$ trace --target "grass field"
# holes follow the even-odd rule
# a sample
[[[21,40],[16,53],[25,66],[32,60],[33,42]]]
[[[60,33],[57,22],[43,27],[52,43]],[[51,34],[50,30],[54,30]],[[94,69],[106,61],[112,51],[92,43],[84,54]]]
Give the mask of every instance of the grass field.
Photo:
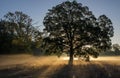
[[[43,56],[37,57],[39,56],[25,55],[0,55],[0,78],[120,78],[120,56],[108,57],[100,57],[96,59],[91,59],[91,61],[90,62],[86,62],[78,60],[74,60],[74,65],[72,66],[67,65],[68,61],[69,60],[65,60],[64,57],[58,58],[54,56],[48,56],[48,57]]]

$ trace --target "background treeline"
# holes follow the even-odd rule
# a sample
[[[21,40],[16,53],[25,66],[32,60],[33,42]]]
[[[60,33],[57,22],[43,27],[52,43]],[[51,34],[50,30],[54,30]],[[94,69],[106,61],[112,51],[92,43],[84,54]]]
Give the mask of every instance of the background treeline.
[[[120,55],[120,45],[118,44],[113,44],[111,48],[111,49],[106,52],[104,52],[100,53],[100,55],[105,56],[115,56]]]
[[[1,18],[0,23],[0,54],[17,53],[27,53],[25,52],[31,53],[35,50],[37,50],[35,49],[39,50],[41,38],[41,32],[39,31],[39,27],[33,26],[32,23],[32,18],[31,20],[30,16],[27,15],[22,12],[17,11],[13,13],[11,12],[10,12],[3,16],[5,17]]]

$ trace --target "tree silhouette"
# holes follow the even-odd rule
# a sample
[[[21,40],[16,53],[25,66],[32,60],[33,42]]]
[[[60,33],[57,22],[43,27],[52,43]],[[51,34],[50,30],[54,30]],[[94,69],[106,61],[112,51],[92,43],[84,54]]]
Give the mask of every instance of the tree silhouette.
[[[69,64],[72,65],[73,61],[73,56],[76,55],[93,55],[97,54],[98,57],[98,53],[105,50],[110,48],[111,44],[111,39],[109,38],[113,36],[113,28],[112,23],[110,19],[104,15],[102,15],[97,19],[89,9],[87,6],[82,6],[82,4],[75,1],[69,2],[71,1],[66,1],[56,6],[51,9],[47,10],[49,11],[44,18],[44,21],[43,21],[45,28],[44,30],[48,32],[49,34],[49,36],[45,37],[45,40],[48,48],[49,45],[49,47],[46,52],[52,53],[56,53],[61,54],[64,52],[68,54],[70,58],[69,60]],[[97,50],[92,53],[88,51],[84,51],[83,47],[87,46],[88,45]],[[93,50],[92,48],[91,52]]]
[[[12,13],[14,12],[8,12],[0,22],[0,42],[1,46],[0,50],[5,50],[7,52],[11,50],[13,53],[14,49],[16,53],[20,51],[21,52],[30,51],[32,46],[33,46],[33,42],[34,43],[36,43],[36,42],[41,35],[38,29],[33,26],[32,24],[32,20],[29,15],[22,13],[24,12],[17,11],[16,12]],[[34,42],[33,41],[34,38]],[[34,44],[35,45],[37,44]]]
[[[5,52],[7,49],[9,51],[11,47],[11,44],[13,36],[11,32],[9,30],[7,26],[6,26],[8,23],[2,20],[0,22],[0,48],[1,52],[0,53],[3,52]]]

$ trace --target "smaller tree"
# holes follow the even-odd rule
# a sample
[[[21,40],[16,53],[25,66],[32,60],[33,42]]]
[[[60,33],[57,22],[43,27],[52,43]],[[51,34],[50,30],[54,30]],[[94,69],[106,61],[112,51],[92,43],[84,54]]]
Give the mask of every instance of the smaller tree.
[[[2,36],[0,41],[2,42],[0,43],[5,42],[6,42],[6,45],[10,45],[12,47],[10,48],[13,52],[13,50],[18,51],[23,51],[21,52],[26,51],[30,51],[32,46],[33,41],[40,36],[38,36],[38,33],[40,33],[32,24],[32,20],[29,15],[22,13],[24,12],[17,11],[16,12],[12,13],[14,12],[8,12],[5,16],[4,14],[4,18],[1,20],[0,25],[0,36]],[[5,41],[5,39],[9,40],[9,43]],[[6,48],[3,46],[2,44],[3,48]],[[9,34],[9,38],[8,36]]]
[[[10,31],[7,26],[8,24],[9,23],[3,20],[1,20],[0,23],[0,49],[1,53],[3,53],[7,50],[10,51],[11,49],[11,44],[13,37],[14,37]]]
[[[120,45],[118,44],[113,44],[112,47],[114,51],[112,51],[116,54],[114,55],[120,55]]]

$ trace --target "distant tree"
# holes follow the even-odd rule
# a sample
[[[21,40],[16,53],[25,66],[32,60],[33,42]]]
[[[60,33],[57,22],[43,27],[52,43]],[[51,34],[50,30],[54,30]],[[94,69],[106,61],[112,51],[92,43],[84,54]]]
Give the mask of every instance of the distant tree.
[[[120,45],[118,44],[113,44],[111,48],[112,49],[110,49],[105,52],[100,53],[100,55],[105,56],[119,56],[120,54]]]
[[[104,15],[102,15],[97,19],[92,13],[87,6],[82,6],[82,4],[75,1],[69,2],[71,1],[66,1],[56,6],[51,9],[49,9],[49,11],[46,15],[43,22],[45,27],[45,29],[49,34],[49,36],[45,37],[45,39],[47,46],[47,52],[52,53],[62,54],[64,52],[68,54],[70,58],[69,60],[69,64],[72,65],[73,61],[73,56],[76,55],[86,55],[86,54],[90,55],[94,55],[99,52],[110,48],[111,44],[111,39],[109,38],[113,36],[113,28],[112,23],[110,19]],[[87,46],[88,45],[97,50],[93,52],[95,53],[90,53],[89,51],[85,51],[84,52],[83,47]],[[99,55],[98,53],[97,56]]]
[[[12,12],[8,12],[0,22],[0,32],[1,32],[0,34],[4,34],[0,36],[5,36],[1,38],[4,38],[0,40],[2,40],[2,42],[0,44],[3,42],[6,42],[6,45],[10,45],[9,44],[11,45],[11,50],[14,51],[12,50],[21,51],[26,51],[24,50],[28,51],[31,50],[32,43],[35,38],[36,37],[37,39],[36,35],[35,37],[36,33],[38,33],[38,30],[36,29],[35,28],[32,24],[32,18],[31,20],[30,16],[27,15],[22,12],[18,11],[17,11],[13,13]],[[4,40],[9,39],[7,40],[11,42],[9,43],[8,43]],[[6,37],[9,35],[11,37]],[[5,48],[4,45],[3,48]],[[6,34],[8,35],[5,35]]]
[[[118,44],[114,44],[112,45],[113,51],[115,54],[116,55],[120,55],[120,45]]]
[[[7,49],[9,51],[11,48],[11,44],[13,36],[11,32],[10,34],[10,32],[7,26],[6,26],[8,23],[2,20],[0,22],[0,53],[2,53],[6,51]]]

